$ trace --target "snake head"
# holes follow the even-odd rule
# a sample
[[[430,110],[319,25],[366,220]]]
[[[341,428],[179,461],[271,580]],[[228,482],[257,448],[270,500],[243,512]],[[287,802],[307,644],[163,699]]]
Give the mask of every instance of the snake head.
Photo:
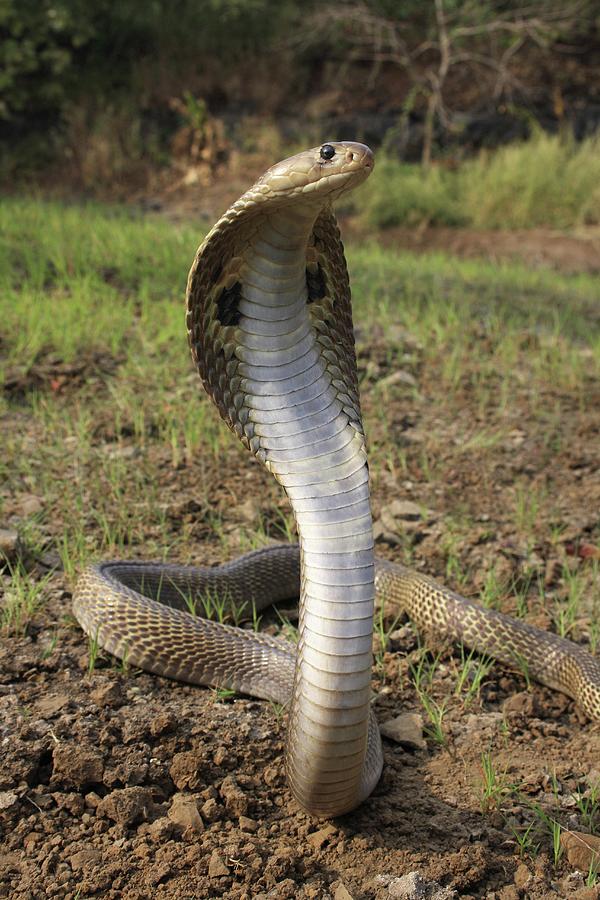
[[[318,147],[307,150],[280,162],[269,169],[260,177],[250,192],[282,198],[302,196],[308,200],[313,198],[320,204],[333,202],[345,191],[352,189],[366,179],[374,167],[374,155],[366,145],[355,142],[328,142]]]

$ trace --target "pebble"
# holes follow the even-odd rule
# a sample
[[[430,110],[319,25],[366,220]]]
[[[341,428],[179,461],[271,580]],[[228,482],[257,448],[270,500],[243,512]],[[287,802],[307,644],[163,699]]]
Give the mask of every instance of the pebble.
[[[417,527],[422,518],[422,512],[420,507],[416,503],[409,501],[394,500],[391,504],[382,507],[380,515],[380,522],[385,530],[395,533]]]
[[[73,871],[77,871],[83,868],[84,866],[100,862],[102,854],[99,850],[90,849],[86,850],[82,850],[73,854],[69,859],[70,864]]]
[[[600,837],[580,832],[572,831],[563,831],[560,838],[560,842],[561,846],[566,853],[569,864],[583,872],[587,872],[593,867],[597,867],[600,862]]]
[[[220,877],[229,875],[229,869],[219,852],[215,849],[212,853],[209,861],[208,872],[209,877]]]
[[[5,529],[0,529],[0,565],[6,560],[9,562],[13,561],[18,555],[19,551],[19,538],[17,532],[13,530]]]
[[[399,878],[392,879],[388,886],[388,896],[397,900],[453,900],[457,895],[455,891],[449,888],[441,887],[437,882],[427,881],[417,872],[411,872]]]
[[[60,742],[53,750],[53,764],[52,781],[65,783],[80,787],[89,784],[101,783],[104,771],[104,766],[102,754],[97,749],[78,746],[71,746]]]
[[[37,495],[31,494],[26,494],[21,497],[19,504],[19,511],[22,516],[32,516],[42,511],[44,504],[42,498]]]
[[[333,836],[337,834],[337,828],[332,825],[328,825],[317,831],[312,833],[307,836],[307,842],[316,849],[321,849],[324,845],[330,841]]]
[[[244,815],[240,815],[239,818],[238,823],[241,830],[251,832],[253,833],[257,831],[258,827],[258,823],[254,820]]]
[[[101,801],[101,797],[95,792],[90,792],[85,795],[85,806],[91,809],[96,809]]]
[[[40,715],[42,717],[50,717],[68,705],[69,701],[69,697],[67,695],[59,694],[60,695],[42,697],[36,701],[35,706],[36,710]]]
[[[150,722],[150,732],[152,736],[156,737],[174,729],[177,723],[175,717],[170,713],[160,713]]]
[[[517,868],[514,878],[514,882],[517,887],[523,889],[526,887],[530,880],[531,874],[528,868],[525,864],[521,863]]]
[[[8,809],[14,805],[18,802],[18,795],[11,791],[2,791],[0,794],[0,810],[4,810]]]
[[[400,715],[381,724],[380,731],[383,736],[400,744],[411,748],[420,749],[426,749],[427,745],[423,737],[423,720],[421,714],[408,712]]]
[[[589,887],[585,886],[578,889],[570,895],[571,900],[597,900],[600,896],[600,887],[596,886],[591,886]]]
[[[201,807],[201,812],[203,819],[209,822],[217,821],[223,817],[223,809],[213,798],[209,798]]]
[[[147,819],[154,806],[150,789],[135,786],[114,790],[103,798],[97,808],[97,816],[106,817],[119,824],[128,825],[140,820]]]
[[[535,695],[530,692],[523,691],[509,696],[504,702],[502,706],[503,712],[508,715],[523,716],[530,718],[537,714]]]
[[[190,829],[197,834],[204,832],[204,824],[199,812],[197,804],[193,797],[180,793],[174,795],[168,813],[168,818],[176,825],[183,829]]]
[[[404,370],[398,370],[379,380],[378,385],[381,387],[389,387],[398,384],[405,384],[411,386],[416,386],[417,382],[413,375],[409,372]]]
[[[232,776],[228,776],[223,781],[220,787],[220,793],[225,803],[225,807],[230,814],[237,817],[246,815],[249,807],[249,801],[247,796],[242,790],[237,782]]]
[[[354,896],[350,893],[344,884],[340,882],[335,889],[333,895],[333,900],[355,900]]]
[[[194,790],[199,788],[205,784],[200,771],[203,760],[202,756],[195,750],[178,752],[174,754],[172,760],[169,770],[169,773],[174,783],[179,790],[189,789]]]
[[[160,817],[153,822],[145,826],[145,832],[150,838],[153,843],[163,844],[172,836],[174,829],[174,823],[167,817]]]
[[[90,698],[97,706],[114,708],[120,705],[124,702],[123,692],[120,685],[116,681],[112,681],[95,688],[90,694]]]

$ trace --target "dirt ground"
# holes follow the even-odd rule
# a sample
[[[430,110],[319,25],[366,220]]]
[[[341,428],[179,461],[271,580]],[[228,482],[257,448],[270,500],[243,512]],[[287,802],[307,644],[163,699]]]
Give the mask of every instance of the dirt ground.
[[[600,895],[588,872],[578,872],[562,853],[555,861],[548,819],[579,831],[591,828],[577,802],[600,778],[600,730],[568,699],[496,664],[469,702],[456,687],[461,652],[435,641],[430,645],[441,654],[431,671],[431,697],[445,708],[442,742],[426,733],[424,744],[384,740],[385,766],[380,784],[362,808],[333,822],[317,822],[296,807],[286,786],[283,762],[285,715],[268,703],[242,697],[231,699],[121,667],[102,655],[90,674],[88,642],[70,617],[70,589],[62,571],[49,575],[47,602],[23,634],[3,639],[0,649],[0,707],[1,715],[0,802],[3,848],[0,858],[0,897],[17,898],[231,898],[370,900],[392,897],[592,900]],[[599,544],[600,470],[600,384],[590,383],[586,412],[563,388],[548,386],[544,405],[560,404],[557,445],[546,446],[542,423],[528,420],[527,384],[515,401],[513,426],[506,441],[458,458],[452,450],[473,421],[468,396],[456,395],[453,413],[442,418],[436,372],[421,371],[417,362],[405,364],[405,381],[419,379],[418,394],[392,384],[385,409],[391,436],[406,449],[409,473],[372,475],[378,552],[394,560],[410,549],[414,566],[476,596],[492,561],[513,585],[533,576],[552,598],[565,560],[584,571]],[[397,622],[373,675],[374,709],[380,723],[408,711],[425,717],[410,671],[424,658],[412,627]],[[246,469],[209,471],[208,503],[224,512],[230,535],[253,513],[269,515],[284,505],[268,474],[249,459]],[[211,564],[221,559],[221,546],[193,501],[200,475],[191,465],[172,470],[162,449],[147,451],[165,456],[161,494],[174,528],[187,526],[198,541],[197,562]],[[507,511],[515,505],[514,484],[524,479],[533,491],[544,488],[533,542],[520,537]],[[372,384],[397,371],[383,334],[375,334],[367,351]],[[5,526],[14,528],[40,501],[24,484],[4,502]],[[449,564],[445,516],[463,506],[470,510],[469,524],[458,532],[451,552],[470,579],[466,586]],[[423,451],[435,433],[439,472],[426,472]],[[548,628],[551,616],[539,602],[530,604],[527,620]],[[42,577],[57,563],[51,552],[27,564]],[[28,429],[27,410],[14,407],[7,427]],[[378,401],[368,383],[363,393],[367,419]],[[77,399],[77,378],[64,386],[66,402]],[[392,503],[408,499],[423,510],[408,513]],[[136,454],[132,436],[119,443],[119,453]],[[484,779],[484,757],[493,761],[495,779]],[[583,635],[594,611],[586,607],[580,614]],[[514,597],[502,597],[503,610],[515,613]],[[258,498],[256,510],[248,509],[247,496]],[[363,346],[360,371],[367,368],[367,352]],[[377,426],[369,437],[377,444]]]
[[[600,271],[600,229],[587,227],[568,235],[547,229],[516,230],[502,232],[430,227],[422,229],[392,228],[382,233],[378,238],[385,247],[398,247],[416,252],[427,252],[438,251],[466,258],[484,258],[496,262],[507,261],[521,261],[532,267],[551,267],[566,272],[590,272],[595,273]]]
[[[519,261],[531,267],[553,268],[568,273],[586,272],[595,273],[600,272],[600,228],[593,226],[582,226],[568,234],[550,229],[538,228],[507,231],[491,231],[460,228],[430,227],[425,223],[420,228],[394,227],[377,232],[377,240],[385,247],[419,253],[440,251],[462,258],[483,258],[494,262]],[[244,159],[244,167],[233,165],[226,178],[219,178],[206,186],[135,199],[144,208],[156,209],[173,219],[203,218],[212,223],[245,190],[254,174],[257,178],[270,163],[259,155],[257,159]],[[357,218],[341,216],[345,240],[361,241],[374,237]]]

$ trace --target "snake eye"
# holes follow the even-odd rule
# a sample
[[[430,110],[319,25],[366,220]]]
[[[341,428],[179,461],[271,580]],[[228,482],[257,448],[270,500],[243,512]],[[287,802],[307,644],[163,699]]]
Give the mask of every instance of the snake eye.
[[[320,150],[320,154],[321,158],[328,160],[332,159],[336,152],[334,147],[330,144],[324,144]]]

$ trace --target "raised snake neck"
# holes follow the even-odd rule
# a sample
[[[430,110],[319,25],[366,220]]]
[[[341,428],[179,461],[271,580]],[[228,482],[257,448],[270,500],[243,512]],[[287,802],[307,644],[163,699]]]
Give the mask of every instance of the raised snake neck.
[[[192,353],[206,388],[228,425],[277,478],[289,497],[298,528],[301,557],[293,547],[269,548],[214,571],[131,563],[108,563],[85,570],[74,596],[74,611],[85,630],[111,651],[141,667],[194,683],[215,683],[291,704],[285,762],[292,794],[304,808],[318,816],[333,816],[349,811],[371,793],[381,773],[382,753],[378,731],[369,709],[372,631],[375,584],[385,599],[405,608],[420,626],[433,627],[510,663],[526,658],[532,676],[577,697],[591,715],[600,715],[600,670],[595,660],[574,644],[463,600],[406,568],[374,561],[366,453],[358,395],[348,278],[343,250],[330,202],[365,179],[374,165],[371,151],[363,145],[344,141],[306,151],[273,167],[224,214],[200,247],[188,279],[188,330]],[[300,586],[299,640],[296,655],[278,641],[195,618],[183,611],[182,595],[220,589],[236,601],[262,604],[297,594]]]

